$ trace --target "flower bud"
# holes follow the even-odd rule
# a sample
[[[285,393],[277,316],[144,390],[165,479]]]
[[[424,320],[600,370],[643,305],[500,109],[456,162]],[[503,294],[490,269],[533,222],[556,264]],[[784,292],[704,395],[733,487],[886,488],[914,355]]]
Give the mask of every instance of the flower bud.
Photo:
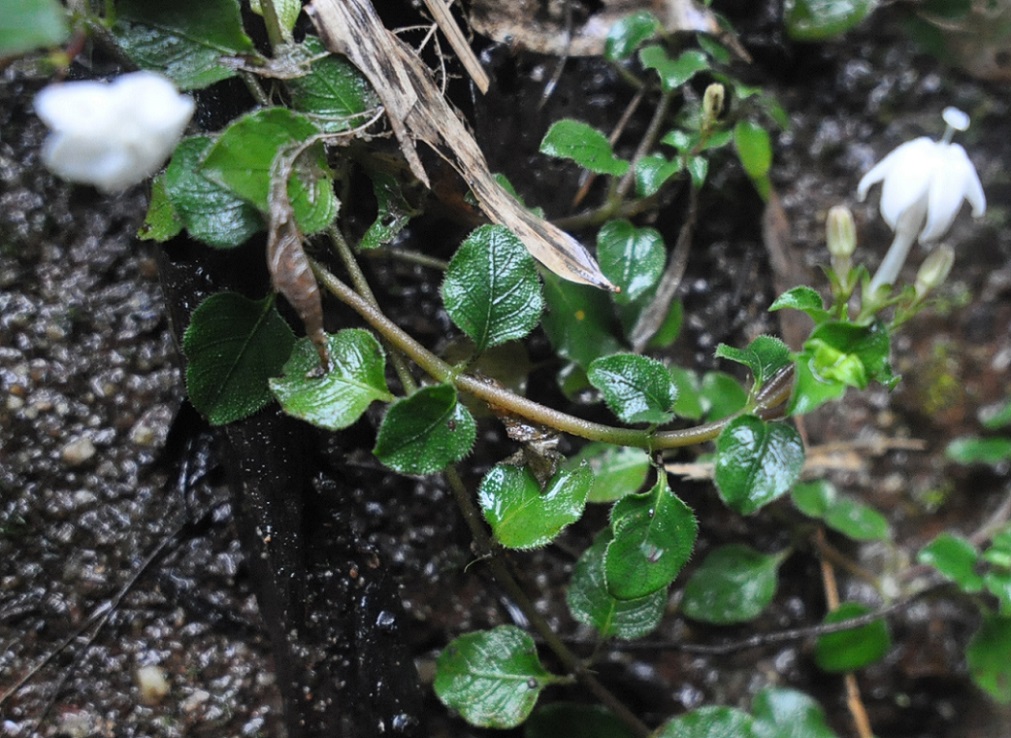
[[[834,259],[848,261],[855,251],[857,241],[854,218],[851,211],[846,206],[836,205],[829,210],[826,220],[826,238],[828,250]]]
[[[924,261],[918,272],[915,283],[917,299],[922,299],[931,291],[935,289],[945,281],[951,271],[954,260],[954,250],[945,243],[933,250]]]
[[[725,98],[725,89],[723,85],[718,83],[711,83],[706,89],[704,93],[703,104],[703,117],[704,125],[712,125],[719,117],[723,110]]]

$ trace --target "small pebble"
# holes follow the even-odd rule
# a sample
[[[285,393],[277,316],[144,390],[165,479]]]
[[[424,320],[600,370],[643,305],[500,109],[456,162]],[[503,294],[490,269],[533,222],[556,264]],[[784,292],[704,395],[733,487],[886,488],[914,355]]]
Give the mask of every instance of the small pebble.
[[[135,677],[140,693],[141,704],[150,705],[156,705],[168,694],[170,687],[163,670],[159,666],[153,665],[139,667],[135,673]]]
[[[96,449],[90,438],[86,437],[82,437],[71,442],[64,446],[61,452],[61,457],[64,463],[70,466],[80,466],[92,458],[96,454]]]

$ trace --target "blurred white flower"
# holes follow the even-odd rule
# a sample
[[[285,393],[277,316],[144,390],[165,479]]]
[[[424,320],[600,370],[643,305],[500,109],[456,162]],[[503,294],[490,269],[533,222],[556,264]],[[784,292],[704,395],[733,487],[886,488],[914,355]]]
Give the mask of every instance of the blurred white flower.
[[[986,199],[976,171],[962,146],[950,142],[954,131],[968,128],[968,115],[954,108],[946,108],[943,114],[948,127],[943,139],[938,142],[924,136],[902,144],[864,175],[858,184],[857,193],[860,200],[865,198],[870,187],[879,182],[883,182],[880,211],[885,221],[895,232],[895,239],[869,287],[872,295],[879,286],[894,283],[913,242],[918,239],[923,244],[931,245],[947,233],[965,199],[971,204],[973,217],[980,217],[985,213]]]
[[[194,102],[190,97],[179,94],[172,82],[159,74],[143,71],[120,76],[110,83],[94,81],[71,82],[51,85],[42,90],[35,98],[35,111],[52,132],[43,146],[42,159],[47,168],[67,181],[92,184],[104,192],[118,192],[145,179],[158,170],[177,144],[194,111]]]

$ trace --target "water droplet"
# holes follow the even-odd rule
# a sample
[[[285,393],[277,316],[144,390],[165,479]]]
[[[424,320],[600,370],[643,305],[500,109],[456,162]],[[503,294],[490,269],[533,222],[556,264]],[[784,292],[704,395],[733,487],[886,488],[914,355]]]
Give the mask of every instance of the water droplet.
[[[656,563],[661,559],[665,552],[662,548],[650,543],[643,543],[640,550],[649,563]]]
[[[376,626],[381,629],[386,630],[390,630],[396,625],[396,616],[389,611],[383,610],[378,615],[376,619]]]
[[[534,678],[530,678],[527,682],[527,687],[530,689],[537,689],[539,685],[538,686],[538,681]]]
[[[398,713],[392,720],[392,727],[393,731],[403,733],[418,725],[418,720],[412,716],[405,713]]]

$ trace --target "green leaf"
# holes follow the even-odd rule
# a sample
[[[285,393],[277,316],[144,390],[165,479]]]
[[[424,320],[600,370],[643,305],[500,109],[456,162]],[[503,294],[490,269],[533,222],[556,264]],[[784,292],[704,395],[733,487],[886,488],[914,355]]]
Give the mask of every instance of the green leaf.
[[[976,437],[961,437],[950,442],[945,451],[947,458],[960,464],[976,464],[981,463],[996,466],[1011,459],[1011,438],[1003,437],[980,438]]]
[[[837,734],[828,726],[824,712],[818,703],[806,694],[796,690],[785,688],[767,687],[757,694],[752,704],[755,738],[837,738]]]
[[[972,638],[966,649],[966,659],[973,681],[997,701],[1003,704],[1011,704],[1011,618],[1000,616],[988,616]]]
[[[377,204],[377,217],[363,235],[357,247],[362,250],[368,250],[384,246],[394,241],[413,216],[420,214],[405,198],[398,179],[393,175],[385,172],[374,171],[368,172]]]
[[[709,421],[716,421],[730,416],[744,408],[748,400],[748,393],[734,377],[723,372],[707,372],[703,377],[700,391],[706,415]]]
[[[607,294],[599,289],[570,282],[546,271],[543,275],[544,283],[544,296],[548,308],[542,319],[542,327],[559,355],[574,362],[585,369],[597,357],[617,352],[621,348],[612,330],[613,320],[612,308]]]
[[[606,547],[604,565],[608,591],[617,599],[634,600],[666,588],[675,578],[691,555],[697,534],[697,522],[692,512],[669,488],[665,474],[661,471],[657,483],[650,492],[640,495],[629,495],[618,501],[612,509],[611,524],[613,539]]]
[[[999,606],[999,613],[1004,616],[1011,615],[1011,572],[1007,571],[988,571],[984,577],[985,584],[987,591],[997,598]]]
[[[1011,400],[1007,400],[1002,403],[985,408],[979,415],[982,425],[987,428],[993,430],[999,429],[1004,427],[1011,426]]]
[[[649,197],[657,193],[668,180],[679,173],[683,167],[681,159],[669,160],[659,154],[653,154],[642,157],[635,163],[635,174],[636,192],[641,197]]]
[[[795,505],[801,512],[810,517],[823,520],[828,527],[856,541],[889,540],[891,533],[888,521],[880,512],[863,503],[848,497],[839,497],[833,485],[825,480],[820,480],[812,482],[796,484],[791,492],[792,498]]]
[[[717,441],[717,452],[714,476],[720,496],[730,508],[742,514],[751,514],[787,492],[800,475],[804,461],[804,450],[799,434],[791,425],[777,422],[768,423],[750,414],[735,419],[722,431]]]
[[[662,424],[673,418],[673,406],[676,400],[676,389],[667,368],[657,360],[634,354],[617,354],[594,360],[588,368],[588,378],[592,385],[601,391],[608,406],[624,423],[639,423]]]
[[[588,465],[584,463],[575,469],[559,471],[547,484],[543,491],[529,468],[506,464],[497,464],[483,477],[478,490],[478,502],[498,541],[507,548],[528,549],[547,545],[567,526],[579,520],[585,507],[593,476]]]
[[[608,221],[600,230],[597,237],[597,254],[601,270],[605,276],[622,290],[613,297],[617,305],[626,305],[652,293],[662,276],[666,262],[666,249],[662,236],[654,228],[638,228],[626,220]]]
[[[691,156],[686,159],[685,166],[690,175],[694,189],[701,189],[705,182],[708,172],[709,163],[707,158],[703,156]]]
[[[0,57],[18,55],[38,48],[55,46],[62,43],[68,36],[67,12],[57,0],[15,0],[4,4],[3,10],[0,14]]]
[[[558,158],[570,159],[589,171],[617,176],[624,175],[628,170],[630,163],[615,156],[611,144],[603,133],[582,122],[571,119],[563,119],[554,123],[548,131],[541,143],[540,148],[541,153]]]
[[[274,7],[283,30],[287,32],[289,38],[297,22],[302,10],[302,4],[301,0],[272,0]],[[263,13],[261,0],[250,0],[250,9],[262,17]]]
[[[307,60],[314,59],[307,74],[287,81],[292,107],[307,117],[323,131],[329,133],[345,131],[366,121],[365,114],[374,110],[380,103],[377,95],[362,73],[343,57],[331,54],[317,37],[307,36],[299,51]]]
[[[746,622],[755,618],[769,605],[775,595],[778,584],[778,568],[783,555],[765,555],[746,545],[732,544],[712,549],[685,585],[681,607],[686,616],[698,621],[722,625]]]
[[[636,738],[636,734],[623,722],[602,706],[557,702],[542,706],[534,712],[524,726],[524,738],[566,738],[572,736],[583,738]]]
[[[647,11],[637,11],[624,16],[613,24],[609,30],[605,43],[604,57],[611,62],[624,60],[631,56],[633,52],[646,41],[655,37],[662,27],[657,18],[651,13]]]
[[[810,357],[803,353],[798,355],[795,367],[795,373],[794,386],[788,408],[788,414],[793,415],[801,415],[811,412],[822,404],[842,397],[847,389],[847,385],[839,381],[825,379],[818,375],[812,370]]]
[[[200,89],[237,74],[235,68],[222,63],[223,58],[254,54],[255,48],[243,29],[238,0],[176,0],[172,2],[150,2],[146,0],[120,0],[117,4],[117,21],[111,30],[125,54],[142,68],[158,71],[169,77],[183,90]]]
[[[777,311],[783,309],[794,309],[805,313],[817,324],[823,322],[828,319],[830,314],[825,308],[821,295],[812,288],[805,286],[799,286],[791,289],[779,296],[770,306],[768,311]]]
[[[822,520],[830,507],[835,501],[837,496],[836,488],[829,482],[825,480],[818,480],[810,482],[798,483],[791,489],[791,496],[795,506],[806,516]]]
[[[666,608],[667,596],[666,590],[661,588],[643,597],[634,599],[617,599],[610,594],[606,583],[604,558],[606,550],[612,539],[611,531],[604,530],[583,554],[575,565],[567,593],[567,603],[574,619],[595,628],[603,638],[615,637],[629,640],[639,638],[653,631],[659,624]]]
[[[677,417],[690,420],[700,420],[704,414],[701,393],[701,385],[695,373],[682,367],[672,366],[668,368],[675,388],[677,398],[673,409]]]
[[[877,6],[877,0],[786,0],[784,17],[788,34],[791,38],[801,41],[817,41],[826,40],[842,34],[859,24]]]
[[[155,177],[152,181],[151,197],[144,223],[138,230],[137,237],[142,240],[148,240],[163,243],[173,238],[183,230],[183,224],[166,192],[164,174]]]
[[[543,309],[543,303],[536,264],[520,240],[503,225],[485,225],[476,229],[465,239],[450,262],[441,290],[446,309],[453,322],[473,340],[477,351],[525,336],[536,327]]]
[[[286,413],[328,430],[339,430],[354,424],[374,400],[389,402],[394,399],[387,387],[385,376],[385,357],[381,345],[370,332],[360,329],[346,329],[328,337],[328,345],[331,362],[331,369],[321,375],[319,355],[316,348],[308,338],[300,339],[283,369],[284,377],[271,379],[269,383],[270,388]]]
[[[717,42],[705,33],[696,33],[696,40],[702,50],[714,61],[720,64],[729,64],[733,56],[728,48]]]
[[[740,120],[734,128],[734,144],[740,160],[748,176],[753,180],[766,177],[771,167],[772,159],[772,145],[768,131],[757,123],[749,120]]]
[[[921,549],[917,557],[917,562],[932,566],[946,578],[956,583],[966,593],[976,593],[982,591],[984,583],[983,577],[976,570],[980,558],[979,553],[970,541],[951,533],[943,532]]]
[[[440,700],[448,707],[458,712],[466,721],[475,726],[501,729],[512,728],[522,723],[532,711],[543,688],[562,679],[545,670],[538,658],[534,641],[528,634],[515,626],[503,625],[490,630],[468,633],[457,638],[446,647],[437,659],[434,689]]]
[[[685,84],[698,72],[709,69],[709,60],[703,52],[692,49],[684,51],[675,59],[671,60],[664,47],[660,45],[651,45],[640,50],[639,55],[640,61],[645,68],[655,70],[660,78],[662,90],[669,93],[675,91]]]
[[[643,450],[631,447],[615,446],[603,443],[589,443],[566,463],[571,468],[584,461],[588,463],[592,473],[592,484],[587,501],[593,503],[613,502],[627,495],[637,492],[646,480],[650,467],[649,455]]]
[[[754,721],[750,715],[736,708],[721,706],[706,706],[688,712],[665,723],[657,733],[655,738],[755,738]]]
[[[725,358],[747,366],[752,373],[754,380],[753,393],[757,392],[762,386],[780,371],[792,363],[791,352],[784,342],[775,337],[763,335],[754,338],[746,349],[737,349],[721,343],[717,346],[716,354],[717,358]]]
[[[247,417],[267,405],[272,398],[268,384],[269,378],[278,374],[290,354],[295,341],[294,334],[275,308],[272,295],[257,302],[231,291],[210,296],[197,307],[183,336],[183,351],[187,358],[186,384],[190,402],[214,425],[222,425]]]
[[[202,169],[204,175],[266,213],[269,209],[269,197],[275,158],[284,155],[320,131],[306,118],[285,108],[266,108],[247,114],[230,124],[206,153]],[[294,166],[287,190],[299,227],[306,234],[314,233],[328,226],[336,216],[338,205],[330,179],[325,150],[321,142],[316,142],[299,157]]]
[[[192,237],[217,248],[232,248],[240,245],[264,227],[264,220],[257,209],[225,188],[202,175],[199,170],[202,158],[213,143],[209,137],[199,136],[185,139],[178,145],[164,174],[165,191],[179,220]]]
[[[669,348],[679,336],[683,322],[683,306],[680,300],[674,299],[670,304],[667,314],[653,336],[647,344],[647,348],[654,349],[660,349]],[[681,413],[677,412],[684,417],[689,417]],[[675,380],[677,385],[677,376]],[[697,386],[695,390],[697,395]],[[681,398],[679,394],[679,403]]]
[[[443,384],[423,387],[412,395],[393,404],[381,423],[373,453],[382,463],[396,471],[407,474],[428,474],[438,472],[468,455],[476,439],[476,424],[471,414],[458,400],[455,387]]]
[[[848,630],[820,635],[816,642],[814,658],[817,664],[822,670],[832,672],[845,672],[860,669],[883,658],[891,647],[891,642],[886,623],[882,620],[877,620],[872,623]],[[867,606],[853,602],[846,602],[825,616],[823,624],[833,624],[868,614],[871,610]]]
[[[888,521],[882,514],[873,508],[856,500],[846,497],[842,497],[831,504],[825,513],[824,518],[826,525],[830,528],[856,541],[889,540],[891,533]]]

